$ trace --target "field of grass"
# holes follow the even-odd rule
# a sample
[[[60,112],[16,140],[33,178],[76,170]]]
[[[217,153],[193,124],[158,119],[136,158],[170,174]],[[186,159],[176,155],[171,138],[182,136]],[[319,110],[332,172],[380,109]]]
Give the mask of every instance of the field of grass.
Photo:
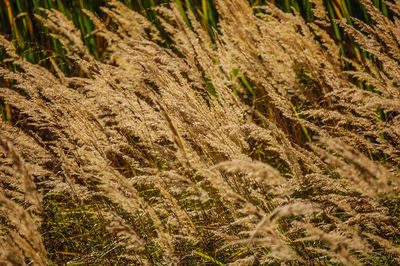
[[[0,265],[83,265],[398,265],[400,261],[400,1],[370,0],[111,0],[3,0],[0,7]]]

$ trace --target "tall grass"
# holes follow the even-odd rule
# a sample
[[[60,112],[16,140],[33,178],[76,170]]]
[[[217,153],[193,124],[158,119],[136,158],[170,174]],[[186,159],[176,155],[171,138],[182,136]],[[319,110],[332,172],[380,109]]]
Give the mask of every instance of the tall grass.
[[[89,47],[90,52],[99,60],[104,55],[107,44],[99,38],[90,35],[94,28],[92,23],[84,13],[84,8],[103,16],[99,8],[106,3],[102,0],[90,1],[75,0],[69,1],[59,0],[55,1],[49,0],[42,1],[32,0],[21,0],[11,1],[7,0],[2,2],[0,6],[0,18],[2,22],[1,31],[6,34],[10,34],[11,38],[20,49],[23,57],[30,61],[35,63],[47,61],[48,57],[55,57],[63,72],[68,69],[64,54],[58,42],[48,34],[47,30],[41,27],[34,14],[42,15],[41,8],[52,9],[57,9],[74,22],[77,28],[81,31],[85,45]],[[351,25],[353,16],[369,23],[370,19],[365,8],[359,1],[339,0],[325,0],[324,5],[328,13],[332,29],[338,41],[342,41],[343,37],[335,21],[337,19],[346,19]],[[218,27],[218,17],[212,0],[195,1],[191,0],[174,0],[187,25],[190,26],[185,10],[191,10],[211,36]],[[157,26],[158,30],[162,31],[157,16],[156,7],[168,1],[162,0],[124,0],[123,2],[131,9],[139,12]],[[312,21],[314,18],[312,14],[312,4],[307,0],[278,0],[273,2],[288,12],[297,11],[307,20]],[[387,17],[389,13],[384,0],[377,0],[372,2]],[[355,43],[349,41],[348,45],[359,59],[361,59]],[[250,5],[254,6],[265,5],[269,1],[249,0]],[[171,39],[163,35],[166,40],[165,45],[169,48]],[[350,56],[345,50],[341,47],[343,55]]]
[[[154,1],[108,1],[107,5],[86,1],[5,1],[1,3],[2,34],[0,38],[0,98],[3,106],[0,130],[0,263],[16,264],[75,264],[194,265],[207,264],[258,265],[263,264],[394,265],[399,263],[400,107],[400,74],[399,3],[362,0],[360,5],[350,1],[274,1],[283,10],[265,2],[233,0],[197,1],[175,1],[165,3]]]

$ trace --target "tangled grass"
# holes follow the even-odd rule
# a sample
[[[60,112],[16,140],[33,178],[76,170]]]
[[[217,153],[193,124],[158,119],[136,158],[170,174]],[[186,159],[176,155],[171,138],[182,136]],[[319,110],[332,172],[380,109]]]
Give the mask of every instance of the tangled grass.
[[[237,265],[282,264],[399,264],[400,86],[400,41],[399,2],[386,4],[394,15],[392,20],[385,17],[367,0],[362,0],[374,23],[373,27],[355,18],[356,28],[337,20],[338,25],[374,60],[351,60],[340,55],[340,48],[325,30],[328,19],[320,0],[313,0],[315,22],[306,22],[299,16],[285,13],[271,5],[253,8],[244,0],[216,0],[220,33],[213,39],[189,11],[183,18],[177,3],[157,8],[162,28],[173,39],[171,48],[163,48],[156,43],[162,38],[153,24],[118,1],[112,1],[103,10],[114,23],[106,23],[89,11],[85,11],[97,29],[94,33],[107,43],[107,56],[99,61],[89,51],[73,23],[56,10],[46,10],[40,19],[53,36],[59,40],[76,75],[67,76],[50,57],[51,67],[46,68],[23,60],[6,37],[0,37],[0,44],[4,58],[0,71],[0,96],[7,109],[3,110],[5,119],[0,124],[0,262],[7,264],[59,264],[63,263],[161,265],[233,264]]]

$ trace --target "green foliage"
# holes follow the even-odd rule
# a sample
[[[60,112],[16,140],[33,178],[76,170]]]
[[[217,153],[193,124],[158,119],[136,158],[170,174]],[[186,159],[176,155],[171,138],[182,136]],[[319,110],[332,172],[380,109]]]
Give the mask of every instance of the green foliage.
[[[106,261],[111,264],[116,263],[127,263],[127,261],[121,258],[119,254],[123,253],[123,248],[119,247],[118,238],[108,233],[106,227],[110,225],[111,220],[104,217],[102,209],[109,208],[105,203],[100,202],[78,203],[69,195],[58,193],[50,193],[45,196],[43,205],[44,209],[44,213],[41,229],[45,244],[50,253],[48,255],[51,260],[57,264],[67,261],[74,264],[100,263]]]

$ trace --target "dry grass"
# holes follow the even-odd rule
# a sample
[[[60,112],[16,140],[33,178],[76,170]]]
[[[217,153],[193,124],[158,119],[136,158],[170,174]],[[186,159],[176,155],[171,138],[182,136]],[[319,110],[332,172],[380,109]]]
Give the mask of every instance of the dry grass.
[[[363,1],[376,24],[372,27],[359,22],[359,31],[338,20],[339,25],[352,36],[362,49],[371,54],[376,63],[351,61],[340,56],[339,48],[323,29],[326,16],[320,9],[316,23],[307,23],[300,17],[285,13],[272,6],[256,7],[263,12],[254,13],[245,0],[217,0],[216,4],[219,15],[220,31],[215,43],[191,14],[187,14],[193,29],[189,29],[175,5],[158,8],[162,24],[175,43],[171,50],[157,46],[157,31],[145,18],[113,0],[104,11],[115,23],[105,23],[87,11],[97,28],[96,33],[108,42],[108,57],[99,62],[88,51],[73,24],[57,11],[49,11],[42,21],[60,41],[81,77],[66,77],[54,62],[51,70],[29,63],[20,58],[9,41],[0,36],[0,43],[14,68],[1,67],[0,98],[10,106],[10,120],[0,123],[0,187],[0,263],[10,264],[89,263],[198,265],[203,263],[245,265],[268,263],[337,264],[400,264],[399,232],[400,44],[399,19],[390,20],[382,16],[368,0]],[[400,17],[398,5],[388,6]],[[369,85],[369,90],[359,89],[358,83]]]

